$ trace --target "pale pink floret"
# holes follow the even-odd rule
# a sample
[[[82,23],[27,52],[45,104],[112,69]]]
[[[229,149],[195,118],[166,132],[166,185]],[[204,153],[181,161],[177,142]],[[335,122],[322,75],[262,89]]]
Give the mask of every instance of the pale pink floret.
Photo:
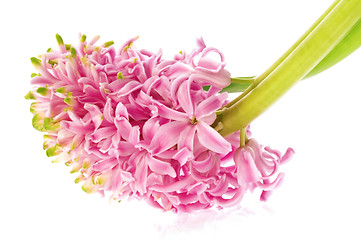
[[[36,101],[31,107],[34,114],[33,125],[39,130],[47,132],[44,145],[49,157],[57,155],[72,167],[72,172],[80,172],[76,182],[83,182],[83,191],[109,194],[116,200],[131,197],[145,200],[154,206],[166,210],[189,212],[214,206],[221,208],[237,205],[246,191],[258,188],[262,190],[261,200],[265,200],[269,194],[283,178],[283,173],[278,173],[280,164],[292,156],[293,150],[289,149],[283,157],[278,151],[261,147],[254,139],[250,139],[244,148],[240,148],[239,131],[225,138],[211,127],[216,117],[215,111],[224,106],[227,100],[227,94],[218,92],[230,84],[230,73],[224,69],[225,65],[224,56],[217,49],[206,47],[202,39],[198,40],[198,47],[189,54],[184,53],[178,54],[171,60],[162,60],[161,52],[155,53],[145,50],[136,50],[133,45],[135,38],[128,41],[118,51],[112,46],[95,46],[98,36],[88,43],[82,41],[77,49],[68,50],[60,43],[60,51],[50,51],[42,56],[40,65],[36,65],[41,75],[32,79],[33,89],[32,94]],[[210,57],[211,53],[217,55],[219,60]],[[207,85],[211,86],[207,92],[202,88]],[[247,133],[250,138],[249,128]]]
[[[261,196],[261,200],[265,201],[268,196],[270,191],[279,185],[285,175],[282,173],[278,173],[279,166],[283,163],[293,157],[294,151],[290,147],[283,156],[276,150],[274,150],[269,147],[262,148],[254,139],[250,139],[246,146],[242,148],[237,149],[234,154],[234,160],[237,167],[236,173],[238,182],[241,185],[247,185],[252,190],[257,187],[263,190],[263,192]]]

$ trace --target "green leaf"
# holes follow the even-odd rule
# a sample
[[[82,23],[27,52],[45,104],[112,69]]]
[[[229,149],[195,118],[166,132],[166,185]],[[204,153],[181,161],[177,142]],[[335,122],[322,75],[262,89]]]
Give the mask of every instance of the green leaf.
[[[231,93],[242,92],[246,90],[254,81],[254,78],[256,77],[239,77],[235,78],[232,78],[231,80],[231,84],[228,86],[222,89],[221,92],[226,92]]]
[[[253,77],[241,77],[231,78],[231,84],[221,90],[220,92],[236,93],[245,91],[254,81],[255,77],[251,76]],[[207,91],[211,88],[210,87],[209,85],[203,87],[204,90]]]
[[[351,30],[344,38],[316,67],[309,73],[308,72],[307,76],[303,79],[311,77],[331,67],[339,62],[348,56],[360,47],[361,47],[361,20],[359,20]]]

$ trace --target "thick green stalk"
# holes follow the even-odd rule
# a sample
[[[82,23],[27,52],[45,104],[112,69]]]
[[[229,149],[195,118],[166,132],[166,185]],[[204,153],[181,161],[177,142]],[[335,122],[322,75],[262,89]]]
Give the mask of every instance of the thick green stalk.
[[[336,0],[315,22],[284,54],[271,66],[263,73],[255,78],[255,80],[250,87],[239,96],[233,100],[229,103],[228,103],[226,107],[230,107],[231,106],[237,102],[245,96],[260,83],[273,71],[293,52],[308,35],[312,32],[337,5],[341,0]]]
[[[215,124],[219,130],[220,134],[224,136],[246,127],[252,121],[267,109],[297,82],[303,78],[322,61],[346,35],[355,25],[361,17],[361,0],[340,0],[337,4],[316,27],[282,62],[261,81],[257,87],[239,101],[229,108],[224,109],[219,115]]]
[[[350,32],[321,62],[309,73],[308,72],[307,76],[303,79],[311,77],[331,67],[342,60],[348,56],[356,50],[361,46],[361,19],[360,19]]]
[[[324,71],[341,61],[348,56],[358,49],[361,45],[361,18],[356,25],[352,29],[339,44],[337,44],[333,50],[310,72],[302,79],[307,79]],[[239,97],[231,102],[231,103],[226,106],[229,107],[241,99],[246,95],[260,83],[265,78],[266,74],[270,74],[270,69],[276,69],[275,65],[279,66],[278,65],[282,62],[279,60],[273,66],[260,76],[256,77],[240,77],[231,79],[231,84],[222,90],[222,92],[227,92],[231,93],[238,92],[243,92]],[[295,49],[292,46],[293,51]],[[287,53],[291,51],[289,50]],[[280,58],[283,59],[284,57]]]

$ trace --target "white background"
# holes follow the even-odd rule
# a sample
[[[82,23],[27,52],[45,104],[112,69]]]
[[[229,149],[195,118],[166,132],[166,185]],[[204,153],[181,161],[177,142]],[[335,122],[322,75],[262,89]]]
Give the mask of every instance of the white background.
[[[30,89],[30,75],[34,70],[29,58],[45,52],[48,47],[57,48],[55,34],[59,33],[66,43],[77,43],[79,31],[90,37],[100,33],[102,42],[114,40],[118,46],[131,37],[140,36],[135,46],[156,51],[161,48],[168,59],[181,50],[191,51],[195,46],[195,39],[202,35],[207,45],[219,48],[226,55],[227,69],[235,76],[259,75],[278,58],[325,11],[334,0],[299,0],[175,1],[105,1],[47,1],[34,0],[30,1],[8,1],[0,6],[1,52],[0,63],[1,93],[0,132],[1,136],[0,187],[0,239],[157,239],[265,239],[361,239],[359,228],[361,210],[360,181],[359,171],[361,167],[360,146],[361,124],[361,54],[360,50],[333,68],[315,77],[301,82],[252,124],[255,139],[262,143],[284,151],[290,146],[298,153],[282,170],[286,172],[284,184],[275,192],[267,203],[258,202],[259,192],[247,195],[240,210],[208,211],[191,215],[164,213],[150,207],[144,203],[135,201],[110,204],[107,199],[84,193],[80,186],[72,183],[76,176],[69,174],[70,169],[62,164],[52,164],[42,149],[42,134],[32,128],[28,102],[23,97]]]

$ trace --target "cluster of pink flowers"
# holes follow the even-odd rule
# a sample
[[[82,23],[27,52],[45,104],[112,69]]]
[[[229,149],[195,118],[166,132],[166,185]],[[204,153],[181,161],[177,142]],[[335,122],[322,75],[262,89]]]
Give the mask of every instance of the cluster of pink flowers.
[[[225,69],[224,57],[217,49],[206,47],[202,39],[198,40],[198,47],[189,54],[181,52],[171,60],[163,60],[161,52],[155,53],[145,50],[136,50],[133,45],[135,38],[128,41],[117,51],[110,42],[96,47],[97,37],[87,43],[85,35],[81,36],[80,45],[76,48],[65,44],[59,35],[57,35],[60,51],[50,50],[39,58],[30,59],[40,74],[33,74],[31,82],[34,88],[26,97],[35,100],[30,107],[34,114],[33,125],[36,129],[46,132],[44,147],[48,156],[57,156],[56,161],[65,161],[67,165],[72,166],[71,172],[79,172],[76,183],[83,182],[83,191],[91,192],[109,193],[114,200],[132,197],[145,200],[155,207],[178,212],[189,212],[214,206],[221,208],[238,204],[245,192],[257,188],[262,189],[261,200],[266,200],[269,194],[283,178],[283,173],[278,172],[279,166],[293,155],[293,150],[289,148],[283,157],[280,152],[267,147],[262,147],[254,139],[250,139],[245,147],[240,148],[239,132],[224,138],[211,126],[216,117],[215,112],[227,103],[227,93],[219,93],[220,90],[230,84],[230,74]],[[215,60],[211,55],[218,55],[220,60]],[[211,86],[207,91],[203,86]]]

